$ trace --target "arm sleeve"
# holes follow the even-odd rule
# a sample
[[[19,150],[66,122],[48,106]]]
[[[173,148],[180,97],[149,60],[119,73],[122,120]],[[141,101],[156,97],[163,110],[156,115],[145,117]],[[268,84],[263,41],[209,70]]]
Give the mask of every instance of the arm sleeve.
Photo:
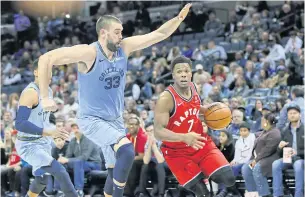
[[[28,117],[29,119],[31,113],[31,109],[25,106],[19,106],[16,117],[15,126],[17,130],[22,132],[37,135],[42,135],[43,133],[43,128],[38,127],[29,121],[28,122]]]

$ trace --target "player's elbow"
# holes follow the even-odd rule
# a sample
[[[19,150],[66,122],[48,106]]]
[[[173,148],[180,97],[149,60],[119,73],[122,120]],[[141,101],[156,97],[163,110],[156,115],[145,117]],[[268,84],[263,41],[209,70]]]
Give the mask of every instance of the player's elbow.
[[[154,131],[154,136],[157,140],[162,141],[163,140],[162,137],[161,130],[156,128]]]

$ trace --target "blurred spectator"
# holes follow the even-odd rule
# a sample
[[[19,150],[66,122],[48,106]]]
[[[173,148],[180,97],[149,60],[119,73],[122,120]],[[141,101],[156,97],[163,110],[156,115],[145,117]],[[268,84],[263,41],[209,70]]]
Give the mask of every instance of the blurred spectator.
[[[235,32],[237,31],[237,18],[235,14],[231,14],[230,17],[229,21],[225,26],[224,32],[225,30],[225,36],[230,36]]]
[[[15,49],[15,37],[10,33],[8,28],[4,27],[2,28],[1,29],[1,49],[2,49],[1,53],[2,55],[13,54],[13,53]]]
[[[287,79],[287,86],[293,86],[300,85],[304,85],[304,80],[302,76],[297,72],[296,73],[295,67],[292,67],[292,66],[288,68],[288,75],[289,75]]]
[[[129,174],[128,180],[127,180],[124,192],[124,196],[134,197],[134,192],[139,182],[140,178],[140,174],[143,163],[143,159],[145,150],[145,145],[147,141],[147,136],[144,131],[140,126],[140,121],[138,117],[136,116],[131,116],[128,121],[128,132],[127,137],[134,145],[136,154],[132,168]]]
[[[85,172],[93,170],[101,170],[101,165],[100,148],[93,143],[80,132],[77,124],[72,124],[71,126],[73,133],[74,131],[75,137],[70,142],[67,149],[66,155],[61,156],[57,159],[61,164],[65,164],[65,167],[73,171],[75,188],[79,196],[84,196],[83,189],[85,184],[84,179]]]
[[[250,60],[251,55],[254,53],[254,50],[252,45],[251,44],[247,44],[245,50],[244,55],[244,59],[249,60]]]
[[[21,82],[21,74],[20,74],[18,69],[16,67],[12,67],[8,76],[7,74],[5,78],[4,77],[3,85],[7,86],[12,85],[13,85],[17,84]]]
[[[134,57],[132,57],[129,63],[134,67],[137,68],[141,68],[142,66],[142,64],[144,60],[146,57],[142,54],[142,50],[137,50],[139,51],[134,52]]]
[[[223,47],[221,46],[216,45],[214,40],[210,40],[212,41],[209,41],[208,46],[208,50],[205,51],[204,54],[206,56],[214,57],[216,60],[226,60],[227,58],[227,54]]]
[[[248,7],[247,12],[242,19],[242,20],[241,22],[245,25],[243,26],[248,27],[252,25],[252,19],[253,15],[256,11],[257,10],[253,7]]]
[[[29,35],[29,31],[28,31],[31,26],[31,23],[29,17],[25,15],[24,14],[23,10],[20,10],[19,13],[14,15],[14,20],[15,30],[17,31],[17,35],[19,43],[22,47],[24,41],[27,40],[27,39]]]
[[[239,132],[240,136],[236,142],[235,147],[234,158],[231,162],[230,164],[234,173],[235,177],[241,174],[241,169],[244,164],[249,162],[251,157],[254,145],[255,139],[255,135],[252,133],[250,133],[250,126],[247,122],[242,122],[240,126],[240,128]]]
[[[172,50],[171,48],[167,57],[167,61],[170,62],[178,56],[181,55],[181,51],[180,51],[179,47],[173,47]]]
[[[247,40],[247,36],[245,31],[244,28],[244,24],[242,22],[238,22],[237,25],[237,30],[238,31],[234,32],[233,33],[230,40],[231,42],[235,42],[236,43],[240,41],[245,41]]]
[[[218,77],[222,78],[223,82],[226,78],[225,73],[224,74],[224,69],[223,65],[219,64],[215,64],[213,68],[213,69],[212,73],[213,72],[211,80],[214,82],[215,82],[217,77]]]
[[[285,51],[286,55],[288,53],[298,53],[299,49],[301,49],[302,45],[303,45],[303,41],[297,36],[297,32],[296,31],[292,31],[288,34],[290,34],[290,39],[289,37],[288,41],[285,46]]]
[[[291,6],[288,4],[284,4],[280,13],[279,17],[282,23],[282,29],[285,30],[281,32],[281,36],[283,37],[288,36],[290,31],[292,30],[294,26],[296,21],[295,20],[295,15],[291,9]]]
[[[233,138],[234,139],[238,139],[239,137],[239,132],[240,126],[243,122],[244,116],[243,112],[237,109],[234,109],[232,112],[232,123],[228,126],[227,131],[232,134]]]
[[[4,55],[3,57],[2,55],[1,67],[2,65],[2,73],[6,75],[9,74],[12,67],[12,63],[9,61],[8,56]]]
[[[252,111],[251,114],[252,120],[256,120],[262,117],[262,114],[263,104],[262,100],[258,99],[255,101],[255,107]]]
[[[292,100],[291,103],[289,103],[285,104],[283,108],[282,108],[280,112],[280,116],[277,124],[277,128],[282,129],[280,128],[284,128],[287,122],[287,109],[291,104],[295,104],[299,106],[301,110],[301,120],[303,123],[304,119],[304,88],[302,87],[294,87],[291,92],[291,96]]]
[[[287,74],[286,72],[286,68],[283,66],[278,66],[277,69],[277,74],[271,78],[269,78],[269,82],[268,86],[269,88],[273,88],[273,87],[282,85],[286,86],[287,84],[287,79],[289,76],[288,72]]]
[[[283,196],[284,194],[283,187],[282,182],[283,184],[283,170],[289,168],[293,167],[294,171],[295,179],[295,192],[294,197],[300,197],[304,196],[304,164],[304,142],[303,138],[304,134],[304,124],[300,122],[301,116],[301,108],[297,105],[290,105],[287,109],[289,124],[289,126],[284,129],[282,133],[282,137],[281,141],[278,146],[278,153],[281,158],[273,162],[272,166],[273,184],[273,196]],[[291,158],[292,161],[290,163],[286,163],[283,159],[285,153],[283,153],[283,149],[289,147],[292,149],[288,154],[288,158]]]
[[[221,21],[217,18],[216,19],[216,15],[215,11],[210,11],[209,15],[209,19],[204,25],[204,32],[210,37],[214,37],[223,35],[223,29]]]
[[[245,15],[247,12],[249,4],[247,1],[237,1],[236,3],[235,10],[236,14],[241,17]]]
[[[13,130],[11,133],[10,148],[11,152],[9,154],[9,159],[5,167],[1,167],[1,188],[5,191],[10,191],[10,195],[15,195],[15,193],[15,192],[19,192],[20,188],[20,176],[21,164],[21,160],[16,150],[15,145],[17,131]],[[9,183],[9,188],[11,189],[7,189],[7,183]],[[9,192],[5,194],[9,196]],[[16,194],[16,195],[20,195],[18,194]]]
[[[128,98],[129,97],[135,100],[135,101],[139,99],[140,95],[140,89],[139,85],[135,83],[133,78],[134,78],[131,74],[127,74],[129,75],[126,75],[126,83],[125,87],[124,96]]]
[[[165,163],[164,158],[160,149],[161,143],[155,139],[153,133],[153,128],[154,130],[153,124],[150,124],[146,126],[146,132],[148,137],[147,141],[145,145],[145,150],[143,159],[144,165],[142,166],[140,180],[139,190],[140,192],[139,197],[143,197],[146,192],[146,184],[148,180],[148,175],[151,175],[153,181],[154,180],[158,185],[158,195],[159,197],[163,197],[164,196],[165,188]],[[157,194],[155,193],[151,193],[151,196],[155,196]]]
[[[244,179],[247,192],[258,192],[259,196],[266,196],[270,194],[270,191],[267,178],[268,177],[272,176],[272,162],[278,159],[277,148],[279,141],[280,143],[281,136],[280,131],[275,127],[276,123],[276,119],[274,115],[270,113],[264,116],[262,120],[262,126],[264,130],[262,134],[255,140],[251,161],[243,165],[242,170],[242,175]]]
[[[249,88],[249,87],[246,82],[243,76],[239,76],[241,77],[237,77],[235,81],[233,92],[231,96],[236,97],[236,96],[240,96],[244,97],[248,94]]]
[[[151,19],[148,11],[147,10],[147,9],[143,3],[142,2],[138,2],[139,8],[136,14],[135,20],[137,21],[135,22],[142,22],[143,26],[146,27],[150,27],[151,23]]]
[[[243,51],[237,51],[235,54],[235,61],[239,66],[244,67],[245,67],[247,61],[244,57]]]
[[[232,134],[225,130],[224,130],[220,132],[219,142],[218,147],[223,154],[229,163],[230,162],[234,159],[234,151],[235,153],[234,142],[232,136]]]
[[[278,61],[282,59],[286,60],[285,52],[284,48],[279,44],[277,44],[275,38],[271,37],[270,39],[269,37],[270,52],[268,56],[267,55],[266,59],[271,59],[273,61]]]

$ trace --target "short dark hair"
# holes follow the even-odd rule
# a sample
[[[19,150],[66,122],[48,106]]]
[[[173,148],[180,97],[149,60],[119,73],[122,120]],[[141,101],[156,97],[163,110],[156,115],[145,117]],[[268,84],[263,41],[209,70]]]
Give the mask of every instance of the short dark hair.
[[[294,96],[297,97],[304,97],[304,89],[300,87],[294,87],[292,90],[292,94],[296,95]]]
[[[180,56],[176,57],[173,61],[172,59],[171,66],[171,70],[173,71],[175,66],[178,64],[183,63],[187,63],[190,67],[191,69],[192,67],[192,61],[188,58],[184,56]]]
[[[96,31],[99,36],[99,33],[102,28],[103,29],[108,29],[110,24],[113,22],[116,22],[122,24],[121,20],[114,16],[110,15],[105,15],[103,16],[102,16],[97,20],[96,25]]]
[[[33,66],[33,70],[37,70],[38,68],[38,63],[39,59],[35,59],[32,64]]]

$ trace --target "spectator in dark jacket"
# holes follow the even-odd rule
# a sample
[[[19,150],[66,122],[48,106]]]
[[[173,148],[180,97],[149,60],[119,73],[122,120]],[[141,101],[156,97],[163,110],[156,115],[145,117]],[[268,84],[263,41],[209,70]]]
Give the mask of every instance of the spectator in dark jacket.
[[[274,114],[270,113],[263,116],[262,121],[262,127],[264,130],[260,136],[256,139],[253,150],[252,156],[250,162],[246,163],[242,168],[242,175],[245,181],[246,190],[249,192],[258,192],[259,196],[265,196],[270,195],[270,191],[268,183],[267,178],[272,176],[272,162],[279,158],[277,151],[277,147],[281,139],[281,135],[279,130],[275,126],[276,122],[276,118]]]
[[[73,133],[74,131],[75,137],[70,142],[67,149],[66,155],[58,158],[58,160],[61,164],[65,164],[66,168],[73,170],[74,178],[74,184],[76,189],[79,196],[83,196],[84,178],[85,172],[93,170],[101,170],[101,165],[100,148],[93,143],[80,132],[77,124],[72,124],[71,126]]]
[[[295,173],[295,197],[304,197],[304,124],[300,122],[301,116],[301,108],[297,105],[292,105],[287,108],[288,118],[289,122],[290,122],[289,126],[284,129],[282,133],[282,140],[278,146],[278,152],[280,157],[283,157],[283,148],[288,147],[292,148],[291,151],[291,163],[284,163],[282,158],[277,160],[273,162],[272,166],[273,182],[273,196],[284,196],[283,189],[283,169],[293,168]]]

